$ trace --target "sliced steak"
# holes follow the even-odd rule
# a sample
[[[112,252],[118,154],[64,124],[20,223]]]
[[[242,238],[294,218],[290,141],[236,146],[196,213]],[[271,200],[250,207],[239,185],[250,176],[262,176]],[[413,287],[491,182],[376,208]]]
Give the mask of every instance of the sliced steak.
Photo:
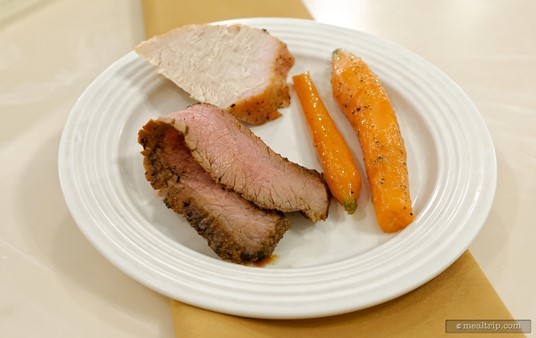
[[[187,25],[144,41],[135,48],[136,52],[150,63],[156,66],[158,71],[188,93],[197,101],[210,103],[229,111],[242,121],[255,125],[262,124],[281,116],[277,109],[287,107],[291,102],[286,78],[290,69],[294,63],[294,58],[284,43],[264,30],[236,24],[234,25]]]
[[[206,238],[210,247],[222,259],[241,264],[262,260],[271,256],[275,247],[291,224],[281,213],[261,209],[232,191],[226,189],[214,181],[192,157],[191,152],[185,145],[183,135],[167,123],[150,120],[139,132],[139,142],[143,147],[145,174],[148,181],[162,196],[167,207],[184,216],[189,223],[202,236]]]
[[[167,123],[184,135],[185,141],[194,158],[213,179],[228,188],[233,190],[246,199],[263,208],[278,210],[284,212],[300,212],[313,221],[323,220],[327,217],[330,198],[328,188],[320,173],[292,162],[273,151],[258,137],[229,113],[209,104],[195,104],[181,111],[159,118],[159,121]]]

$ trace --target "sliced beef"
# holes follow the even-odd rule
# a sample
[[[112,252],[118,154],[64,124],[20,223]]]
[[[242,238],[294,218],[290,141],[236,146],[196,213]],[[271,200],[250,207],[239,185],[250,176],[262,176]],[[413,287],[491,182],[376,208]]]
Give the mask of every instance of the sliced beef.
[[[300,212],[313,221],[323,220],[327,217],[330,198],[327,186],[321,175],[317,171],[303,167],[286,159],[272,150],[258,137],[229,113],[209,104],[195,104],[184,110],[159,118],[159,121],[167,123],[184,135],[186,145],[191,151],[193,157],[214,180],[262,208],[278,210],[284,212]]]
[[[189,223],[201,236],[205,237],[213,251],[224,260],[242,264],[261,260],[270,257],[276,245],[290,225],[289,221],[279,212],[264,210],[215,182],[193,158],[184,141],[184,136],[168,123],[150,120],[139,132],[139,142],[143,147],[144,164],[146,171],[146,178],[162,196],[167,207],[184,216]]]
[[[242,25],[187,25],[144,41],[136,47],[135,51],[149,62],[157,67],[158,71],[188,93],[197,101],[210,103],[227,110],[242,121],[255,125],[263,124],[280,116],[278,109],[290,105],[290,96],[286,78],[290,69],[294,63],[294,58],[284,43],[264,30]]]

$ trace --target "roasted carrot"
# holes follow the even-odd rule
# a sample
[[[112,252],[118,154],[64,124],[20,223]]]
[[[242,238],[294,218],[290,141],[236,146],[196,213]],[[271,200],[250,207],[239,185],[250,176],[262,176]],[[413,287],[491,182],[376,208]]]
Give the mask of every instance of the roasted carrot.
[[[332,91],[335,99],[356,132],[363,151],[366,172],[371,191],[371,196],[378,224],[384,232],[395,232],[404,228],[414,220],[410,195],[408,173],[406,159],[406,152],[396,115],[385,90],[377,77],[362,59],[349,52],[338,49],[332,53]]]
[[[295,90],[298,95],[306,121],[310,131],[319,161],[323,170],[323,174],[329,189],[334,198],[344,205],[345,210],[351,215],[355,212],[362,184],[360,175],[352,154],[342,135],[340,133],[321,99],[309,73],[309,71],[301,74],[293,76],[293,81]]]

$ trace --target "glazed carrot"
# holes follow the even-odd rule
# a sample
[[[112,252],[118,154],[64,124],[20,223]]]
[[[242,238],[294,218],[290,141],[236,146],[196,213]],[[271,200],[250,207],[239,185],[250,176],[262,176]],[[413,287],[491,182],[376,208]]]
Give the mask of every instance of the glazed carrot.
[[[349,52],[338,49],[334,51],[332,57],[332,88],[335,99],[356,132],[363,151],[367,178],[370,186],[372,201],[379,226],[384,232],[395,232],[404,228],[414,220],[414,216],[410,197],[408,173],[406,161],[406,152],[403,140],[395,113],[385,90],[375,74],[362,59]]]
[[[293,76],[294,89],[298,95],[311,134],[318,158],[324,172],[323,174],[330,191],[336,200],[343,204],[345,209],[349,214],[353,214],[357,207],[357,202],[360,192],[362,183],[359,172],[350,150],[335,124],[321,99],[311,78],[309,72]]]

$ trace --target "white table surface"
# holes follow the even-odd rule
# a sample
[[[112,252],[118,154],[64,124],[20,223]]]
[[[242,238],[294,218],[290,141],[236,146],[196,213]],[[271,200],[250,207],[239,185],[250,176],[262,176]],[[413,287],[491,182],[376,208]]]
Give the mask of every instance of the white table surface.
[[[173,337],[168,298],[148,289],[123,274],[98,253],[81,234],[68,211],[60,189],[57,171],[57,152],[63,125],[74,102],[88,84],[111,63],[131,50],[144,37],[141,4],[134,0],[0,0],[0,164],[0,337]],[[408,0],[398,1],[376,0],[304,0],[315,20],[361,30],[393,41],[421,55],[439,67],[464,89],[482,113],[494,141],[498,163],[498,182],[495,202],[485,226],[470,248],[480,265],[515,318],[536,320],[536,268],[533,260],[536,255],[536,222],[531,213],[536,206],[536,0]]]

